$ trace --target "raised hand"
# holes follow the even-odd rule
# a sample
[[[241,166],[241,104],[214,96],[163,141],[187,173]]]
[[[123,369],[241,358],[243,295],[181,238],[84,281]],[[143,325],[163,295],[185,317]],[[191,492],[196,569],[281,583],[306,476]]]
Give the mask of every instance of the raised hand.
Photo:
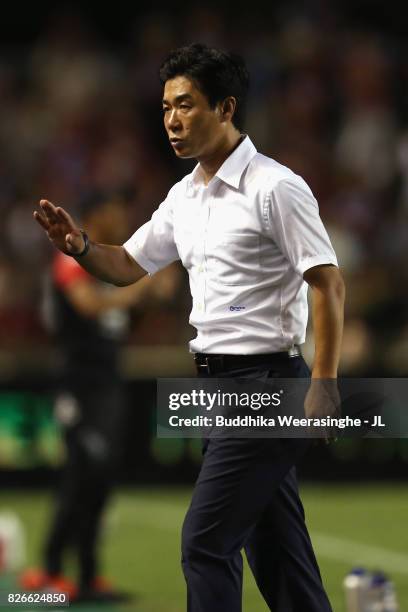
[[[63,208],[54,206],[52,203],[46,200],[41,200],[40,203],[41,212],[34,211],[33,215],[35,219],[46,232],[48,237],[55,247],[67,254],[73,255],[81,253],[85,246],[84,239],[80,230],[76,225],[72,218]]]

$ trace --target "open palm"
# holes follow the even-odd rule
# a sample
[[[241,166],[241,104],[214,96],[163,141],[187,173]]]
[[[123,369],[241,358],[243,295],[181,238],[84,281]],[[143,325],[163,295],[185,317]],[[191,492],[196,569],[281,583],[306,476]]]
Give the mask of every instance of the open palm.
[[[61,251],[68,254],[76,254],[81,253],[85,246],[84,239],[80,230],[76,225],[72,218],[63,208],[54,206],[52,203],[46,200],[41,200],[40,203],[41,212],[34,211],[33,216],[39,224],[46,232],[51,242]]]

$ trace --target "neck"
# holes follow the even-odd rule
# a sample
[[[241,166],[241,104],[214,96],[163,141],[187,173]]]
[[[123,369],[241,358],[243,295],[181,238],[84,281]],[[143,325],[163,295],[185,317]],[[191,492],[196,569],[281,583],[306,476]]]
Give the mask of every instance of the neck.
[[[222,140],[216,150],[207,156],[200,157],[198,160],[204,177],[205,184],[207,185],[224,162],[240,143],[241,141],[241,135],[235,128],[234,131],[226,135],[225,139]]]

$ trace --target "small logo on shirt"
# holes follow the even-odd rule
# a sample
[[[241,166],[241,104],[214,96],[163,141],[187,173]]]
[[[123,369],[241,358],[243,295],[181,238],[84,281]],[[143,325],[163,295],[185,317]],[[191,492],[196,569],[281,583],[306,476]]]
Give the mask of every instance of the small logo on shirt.
[[[230,306],[229,309],[231,312],[240,311],[244,310],[245,308],[245,306]]]

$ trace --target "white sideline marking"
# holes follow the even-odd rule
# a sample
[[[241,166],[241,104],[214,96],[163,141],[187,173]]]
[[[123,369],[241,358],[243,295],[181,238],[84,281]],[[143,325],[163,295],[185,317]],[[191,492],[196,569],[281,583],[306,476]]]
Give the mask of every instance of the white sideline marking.
[[[311,540],[317,556],[345,563],[351,567],[361,565],[370,569],[380,569],[386,572],[408,575],[408,554],[400,553],[390,549],[367,544],[344,538],[340,538],[329,534],[318,532],[311,532]],[[134,525],[138,523],[164,532],[179,532],[181,527],[188,504],[177,505],[167,502],[150,502],[147,506],[132,499],[131,506],[132,510],[126,517],[122,515],[119,519],[121,523]]]
[[[312,542],[317,555],[323,557],[337,561],[341,561],[354,566],[362,565],[370,569],[374,569],[378,568],[387,572],[393,572],[406,575],[408,574],[408,555],[406,554],[395,552],[389,549],[361,543],[346,539],[333,536],[327,534],[314,532],[311,535]]]

